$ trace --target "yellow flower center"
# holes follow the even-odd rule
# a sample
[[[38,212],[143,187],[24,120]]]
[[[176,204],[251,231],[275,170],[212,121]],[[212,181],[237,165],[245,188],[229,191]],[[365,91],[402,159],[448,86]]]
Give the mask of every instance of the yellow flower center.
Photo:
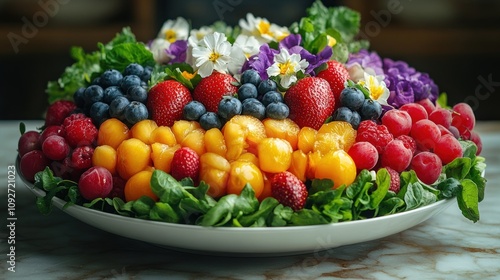
[[[272,35],[271,31],[270,30],[270,23],[263,20],[260,20],[256,27],[260,34],[265,34]]]
[[[171,43],[175,42],[176,40],[176,32],[174,30],[170,29],[169,29],[165,31],[165,39]]]
[[[209,60],[213,62],[214,62],[218,61],[216,60],[219,59],[220,55],[219,53],[213,52],[212,52],[209,57]]]
[[[284,63],[279,63],[278,66],[280,70],[280,74],[283,75],[284,75],[291,72],[293,73],[293,68],[294,65],[288,61]]]

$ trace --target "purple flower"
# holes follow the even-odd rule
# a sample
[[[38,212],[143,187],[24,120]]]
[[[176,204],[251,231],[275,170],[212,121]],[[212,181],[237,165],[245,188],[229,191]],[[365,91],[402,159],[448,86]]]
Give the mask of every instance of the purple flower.
[[[242,68],[242,72],[248,69],[252,69],[258,72],[262,80],[268,79],[267,69],[273,64],[274,59],[274,55],[279,53],[279,51],[270,48],[268,44],[263,44],[259,49],[259,53],[250,57],[245,63]]]
[[[290,54],[298,54],[310,64],[306,69],[306,74],[315,75],[314,70],[322,64],[327,62],[332,57],[333,51],[330,46],[326,46],[321,52],[316,55],[312,54],[307,50],[301,46],[302,39],[300,34],[291,34],[278,43],[280,49],[284,48],[288,50]]]
[[[438,87],[429,76],[427,73],[420,73],[413,68],[408,66],[407,62],[399,61],[395,61],[387,58],[383,60],[383,68],[385,76],[385,82],[390,91],[390,96],[388,100],[389,104],[398,108],[405,104],[418,101],[427,98],[434,102],[436,101],[439,93]]]
[[[182,63],[186,61],[186,54],[188,45],[187,40],[177,40],[170,45],[168,49],[165,50],[166,54],[172,59],[168,62],[170,63]]]
[[[352,66],[357,63],[365,69],[369,68],[373,70],[375,75],[384,75],[383,65],[382,60],[379,55],[375,52],[369,52],[365,49],[361,49],[358,53],[351,53],[346,64],[348,68]]]

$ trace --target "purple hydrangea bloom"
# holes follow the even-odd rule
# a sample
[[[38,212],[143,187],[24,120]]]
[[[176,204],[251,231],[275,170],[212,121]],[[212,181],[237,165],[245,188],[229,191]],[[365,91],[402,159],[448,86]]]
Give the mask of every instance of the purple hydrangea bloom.
[[[365,69],[368,68],[372,69],[376,75],[384,75],[383,65],[381,57],[375,52],[370,52],[366,49],[362,49],[357,53],[350,53],[347,63],[346,61],[346,66],[349,67],[357,63]]]
[[[188,44],[187,40],[177,40],[170,45],[168,49],[165,50],[166,54],[172,59],[168,62],[170,63],[182,63],[186,61],[186,55]]]
[[[418,72],[413,68],[408,66],[407,62],[399,61],[395,61],[387,58],[383,60],[383,68],[385,76],[385,82],[390,91],[390,96],[387,102],[391,105],[398,108],[405,104],[418,101],[427,98],[434,102],[436,101],[439,93],[438,87],[429,76],[428,74]]]

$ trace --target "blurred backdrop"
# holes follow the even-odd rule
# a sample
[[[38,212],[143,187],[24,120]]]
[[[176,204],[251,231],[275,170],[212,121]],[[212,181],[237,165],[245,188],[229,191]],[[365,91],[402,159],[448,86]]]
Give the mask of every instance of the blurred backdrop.
[[[314,1],[296,0],[269,1],[265,0],[200,0],[164,1],[156,0],[0,0],[0,119],[41,119],[47,104],[45,90],[48,81],[57,79],[67,65],[73,64],[68,52],[72,45],[82,46],[86,51],[95,51],[97,42],[107,42],[125,26],[130,26],[138,39],[145,42],[156,36],[163,22],[180,16],[190,19],[194,28],[222,19],[231,25],[237,25],[239,19],[249,12],[257,16],[264,17],[277,24],[287,26],[305,15],[305,10]],[[381,56],[406,61],[419,71],[429,73],[441,90],[448,93],[450,104],[465,101],[474,107],[477,118],[483,120],[500,119],[497,107],[500,103],[500,0],[421,0],[417,1],[405,0],[340,1],[322,0],[325,5],[345,5],[362,12],[362,33],[371,40],[371,49],[377,51]],[[17,45],[12,43],[13,34],[21,36],[16,38]]]

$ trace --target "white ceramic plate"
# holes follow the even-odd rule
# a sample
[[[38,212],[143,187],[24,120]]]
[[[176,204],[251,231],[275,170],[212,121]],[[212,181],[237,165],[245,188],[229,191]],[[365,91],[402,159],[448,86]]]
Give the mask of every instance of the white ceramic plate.
[[[324,225],[266,228],[233,228],[207,227],[176,224],[138,219],[107,213],[77,205],[69,206],[63,210],[63,206],[66,202],[54,196],[53,202],[55,206],[78,220],[100,229],[117,235],[183,251],[188,251],[206,254],[223,255],[262,256],[289,255],[315,252],[344,245],[353,244],[382,238],[403,231],[421,223],[448,207],[455,200],[443,200],[430,205],[406,212],[370,219]],[[31,183],[24,181],[27,187],[37,196],[45,196],[45,191],[33,187]]]

